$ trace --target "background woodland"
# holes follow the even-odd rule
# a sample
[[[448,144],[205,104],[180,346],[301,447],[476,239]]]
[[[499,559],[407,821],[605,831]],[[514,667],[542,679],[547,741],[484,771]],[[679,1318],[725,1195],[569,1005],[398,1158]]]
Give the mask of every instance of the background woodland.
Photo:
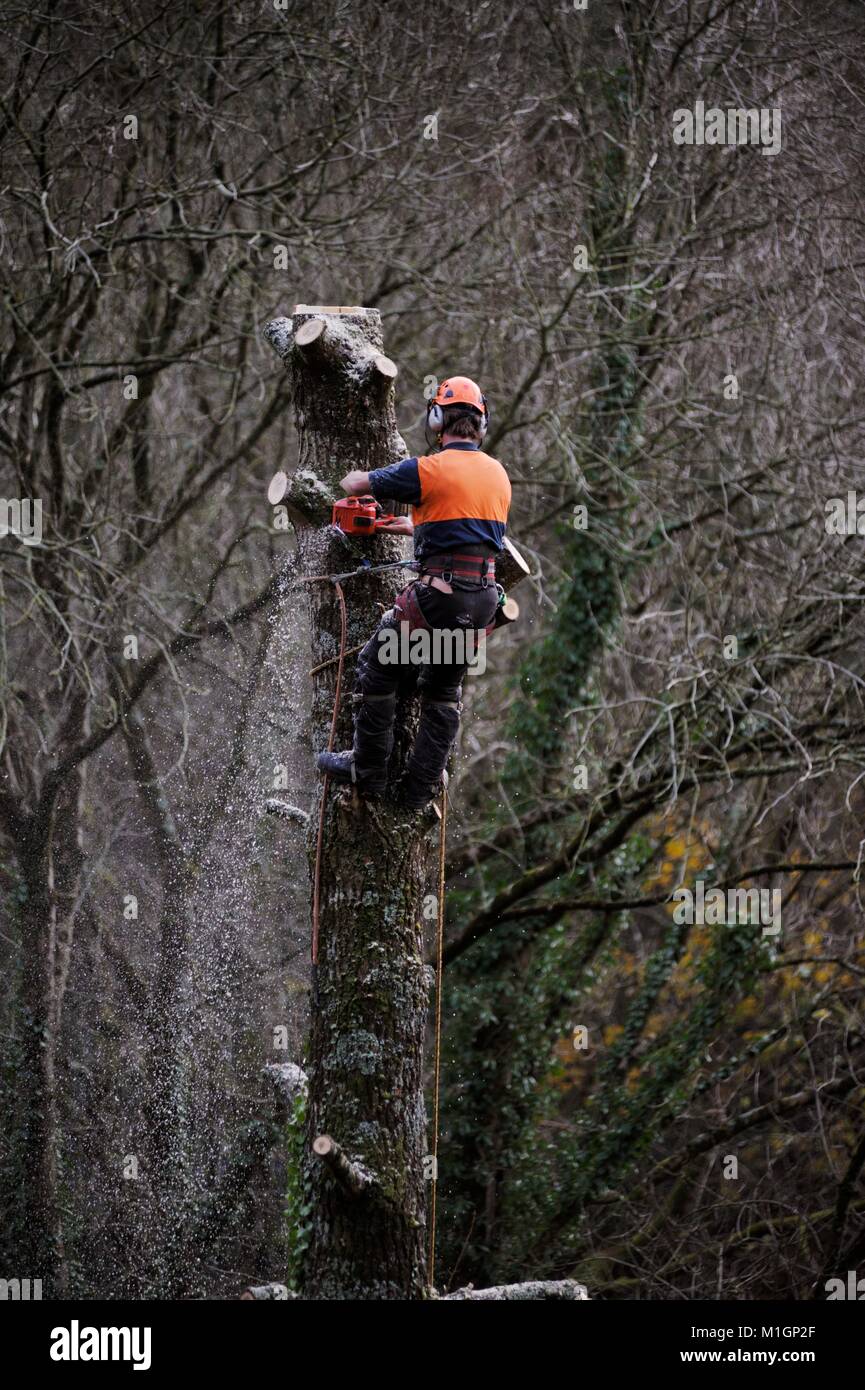
[[[233,1296],[244,1282],[298,1278],[307,1216],[298,1183],[297,1122],[276,1107],[266,1064],[303,1061],[307,1024],[309,906],[301,828],[264,819],[268,795],[309,807],[313,786],[304,605],[278,582],[293,545],[265,500],[270,475],[298,462],[288,381],[260,328],[298,302],[379,308],[408,452],[423,452],[424,388],[450,371],[479,379],[493,406],[487,445],[514,481],[511,534],[531,563],[518,624],[490,640],[487,675],[470,681],[451,787],[439,1244],[442,1283],[578,1277],[598,1299],[805,1298],[864,1257],[865,938],[859,880],[865,786],[862,541],[826,532],[826,502],[862,485],[865,12],[851,0],[618,0],[402,4],[67,1],[47,11],[5,3],[0,78],[0,494],[43,499],[43,544],[0,541],[0,1272],[45,1276],[61,1297]],[[673,144],[673,111],[712,105],[782,108],[783,151]],[[697,882],[782,889],[782,933],[771,938],[755,923],[677,925],[668,896]]]

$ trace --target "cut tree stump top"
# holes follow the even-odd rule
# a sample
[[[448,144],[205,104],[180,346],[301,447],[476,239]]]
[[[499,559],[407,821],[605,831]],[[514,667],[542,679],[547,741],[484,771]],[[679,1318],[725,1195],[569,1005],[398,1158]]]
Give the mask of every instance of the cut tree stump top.
[[[365,308],[361,306],[316,306],[297,304],[294,309],[294,314],[312,314],[351,315],[378,314],[378,310]]]

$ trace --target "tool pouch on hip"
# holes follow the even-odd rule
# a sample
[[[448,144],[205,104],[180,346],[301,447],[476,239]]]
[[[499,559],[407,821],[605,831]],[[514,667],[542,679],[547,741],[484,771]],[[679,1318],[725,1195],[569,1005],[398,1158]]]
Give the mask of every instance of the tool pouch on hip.
[[[414,580],[398,594],[394,602],[394,609],[400,621],[409,622],[409,633],[419,629],[431,630],[430,625],[427,621],[420,607],[415,590],[418,581]]]

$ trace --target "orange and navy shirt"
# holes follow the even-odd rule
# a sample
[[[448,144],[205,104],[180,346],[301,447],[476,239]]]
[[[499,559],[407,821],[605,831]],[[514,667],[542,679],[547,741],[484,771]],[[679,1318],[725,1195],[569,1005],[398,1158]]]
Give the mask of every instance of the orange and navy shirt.
[[[503,465],[469,441],[459,441],[432,455],[409,459],[368,473],[370,490],[377,500],[393,500],[412,504],[415,559],[427,558],[434,553],[451,552],[460,545],[487,545],[496,552],[502,550],[511,496],[511,485]]]

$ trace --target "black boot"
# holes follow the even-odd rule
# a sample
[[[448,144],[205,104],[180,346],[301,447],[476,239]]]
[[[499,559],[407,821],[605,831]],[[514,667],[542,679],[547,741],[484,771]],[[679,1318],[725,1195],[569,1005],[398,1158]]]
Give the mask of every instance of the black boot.
[[[436,786],[423,786],[411,781],[406,774],[398,784],[395,800],[398,807],[410,813],[414,813],[425,809],[448,785],[448,773],[444,770]]]
[[[421,810],[439,793],[449,753],[458,733],[460,721],[460,705],[458,701],[438,701],[422,697],[419,729],[406,770],[399,787],[397,798],[399,805],[409,811]]]
[[[316,760],[319,769],[339,782],[355,784],[359,792],[368,797],[382,796],[387,788],[387,764],[393,745],[393,724],[396,700],[395,693],[383,695],[363,695],[357,699],[353,748],[347,751],[318,754]]]
[[[316,763],[319,770],[340,783],[355,785],[360,793],[367,797],[383,796],[387,786],[386,770],[373,769],[363,770],[358,767],[356,749],[338,752],[322,752],[316,756]]]
[[[322,752],[317,755],[316,762],[318,769],[338,782],[356,782],[354,759],[354,750],[349,750],[342,752]]]

